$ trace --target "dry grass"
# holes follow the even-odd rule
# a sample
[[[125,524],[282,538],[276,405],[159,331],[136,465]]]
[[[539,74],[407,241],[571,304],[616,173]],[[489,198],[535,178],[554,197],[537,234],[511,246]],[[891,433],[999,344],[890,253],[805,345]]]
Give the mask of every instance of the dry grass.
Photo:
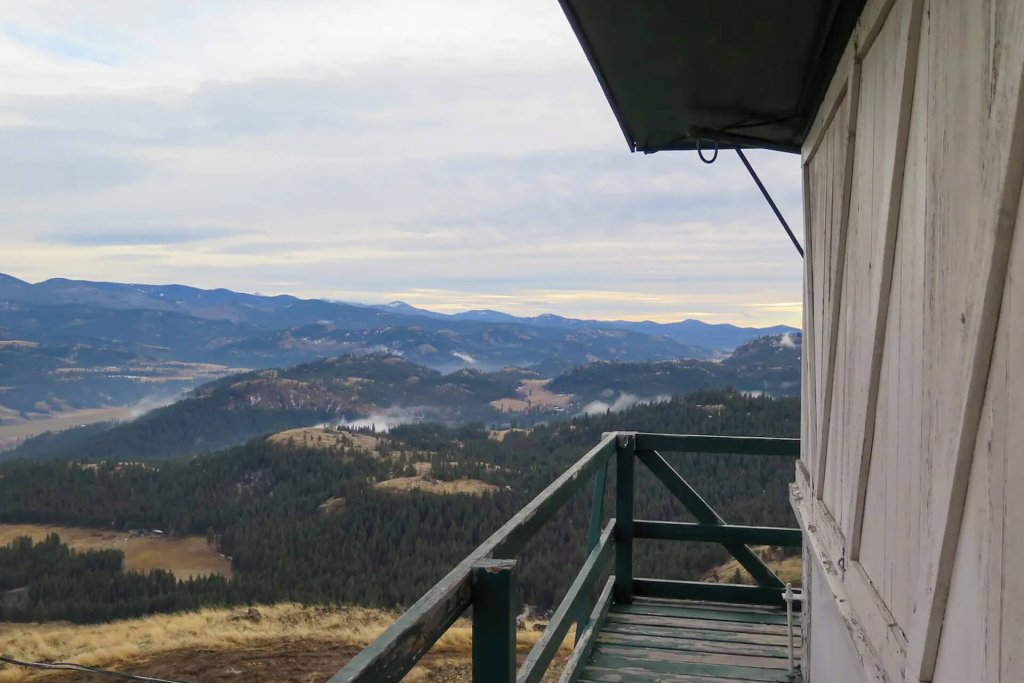
[[[802,586],[802,560],[800,556],[782,557],[780,553],[767,546],[753,546],[752,550],[762,558],[770,569],[776,573],[782,581],[791,583],[796,587]],[[757,584],[750,575],[737,561],[733,559],[704,574],[703,581],[716,581],[726,583],[731,582],[738,569],[742,584],[752,585]]]
[[[428,476],[414,476],[398,478],[377,482],[374,487],[380,489],[396,492],[421,491],[440,495],[463,494],[480,496],[487,492],[497,491],[498,487],[480,480],[472,479],[460,479],[448,481],[442,481],[433,479]]]
[[[564,394],[556,394],[547,389],[548,379],[522,380],[517,388],[518,396],[491,401],[490,405],[502,412],[526,412],[531,409],[540,408],[566,407],[572,402],[572,396]]]
[[[523,428],[510,428],[512,429],[496,430],[488,430],[488,439],[499,442],[503,442],[506,437],[511,433],[518,433],[529,434],[531,430]]]
[[[68,411],[17,422],[12,424],[0,425],[0,450],[12,448],[25,439],[50,431],[60,431],[81,425],[125,419],[129,418],[135,409],[133,405]]]
[[[397,616],[395,612],[362,608],[319,608],[288,604],[259,606],[260,620],[245,619],[246,609],[209,609],[196,612],[154,616],[95,625],[37,624],[0,624],[0,649],[16,658],[37,661],[65,661],[98,667],[152,674],[161,670],[168,677],[204,671],[201,680],[232,680],[265,680],[325,680],[324,671],[332,672],[356,652],[377,637]],[[423,663],[405,678],[410,681],[462,680],[471,648],[471,628],[469,622],[461,619],[439,640]],[[276,654],[282,659],[301,650],[304,659],[327,658],[318,673],[291,669],[279,662],[275,668],[272,658]],[[53,675],[18,669],[0,669],[0,683],[54,679]],[[530,629],[519,632],[517,647],[522,656],[538,641],[540,634]],[[241,667],[255,662],[269,669],[264,675],[242,677]],[[561,659],[567,654],[572,633],[563,644]],[[199,659],[208,660],[205,670],[198,666]]]
[[[208,609],[195,612],[154,616],[95,625],[37,624],[0,624],[0,641],[6,642],[5,652],[15,658],[38,661],[65,661],[97,667],[110,667],[147,658],[164,651],[201,647],[218,650],[249,647],[257,643],[285,639],[319,640],[335,644],[363,646],[379,634],[395,616],[391,613],[358,608],[339,610],[318,610],[289,604],[259,607],[260,621],[244,619],[245,610]],[[0,671],[0,682],[34,680],[38,677],[19,671]]]
[[[148,571],[157,568],[172,571],[178,578],[214,574],[231,577],[231,563],[209,546],[205,538],[199,536],[177,537],[154,537],[150,536],[131,538],[127,533],[85,528],[22,524],[0,524],[0,545],[6,545],[19,536],[27,536],[38,541],[53,533],[57,533],[65,543],[75,550],[96,550],[115,549],[122,550],[125,555],[124,570]]]
[[[408,450],[402,443],[385,439],[368,434],[331,427],[314,426],[286,430],[272,435],[267,439],[272,443],[287,446],[291,444],[302,447],[327,450],[337,448],[345,450],[358,449],[366,452],[372,457],[381,457],[381,445],[387,445],[390,460],[395,460],[403,456],[428,456],[433,454],[427,452]]]
[[[293,443],[298,446],[313,448],[331,449],[337,447],[362,449],[374,456],[379,456],[380,439],[374,436],[360,433],[321,427],[306,427],[286,430],[272,435],[267,439],[272,443],[286,445]]]

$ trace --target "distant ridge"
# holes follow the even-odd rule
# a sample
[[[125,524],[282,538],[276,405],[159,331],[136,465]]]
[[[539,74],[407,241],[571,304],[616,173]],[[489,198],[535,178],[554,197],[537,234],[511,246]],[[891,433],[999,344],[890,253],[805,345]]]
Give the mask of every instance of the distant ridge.
[[[549,314],[527,317],[491,310],[477,310],[448,314],[422,309],[401,301],[380,305],[242,293],[222,288],[204,289],[177,284],[158,285],[103,282],[56,278],[34,284],[0,273],[0,340],[27,340],[50,346],[77,345],[112,349],[145,360],[200,362],[251,368],[283,366],[346,354],[390,353],[443,372],[469,367],[487,371],[509,366],[561,369],[597,361],[642,362],[685,358],[720,359],[748,341],[770,334],[796,333],[796,329],[784,326],[757,328],[688,320],[674,323],[584,320]]]

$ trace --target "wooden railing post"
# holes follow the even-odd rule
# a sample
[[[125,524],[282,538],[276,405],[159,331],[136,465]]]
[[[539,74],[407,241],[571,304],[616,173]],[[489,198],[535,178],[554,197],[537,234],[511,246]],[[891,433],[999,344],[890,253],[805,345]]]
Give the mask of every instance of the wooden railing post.
[[[516,601],[515,574],[516,560],[481,559],[473,567],[473,581],[472,657],[473,681],[491,681],[503,683],[514,683],[516,672]]]
[[[599,469],[594,482],[591,507],[591,518],[587,541],[587,555],[591,553],[598,543],[601,533],[607,475],[607,463],[603,463]],[[577,616],[577,624],[574,644],[578,644],[590,616],[593,605],[593,594],[591,590],[586,596]]]
[[[615,534],[615,579],[613,591],[614,601],[618,604],[631,604],[633,597],[634,480],[636,445],[636,432],[619,434],[616,441],[616,511]]]

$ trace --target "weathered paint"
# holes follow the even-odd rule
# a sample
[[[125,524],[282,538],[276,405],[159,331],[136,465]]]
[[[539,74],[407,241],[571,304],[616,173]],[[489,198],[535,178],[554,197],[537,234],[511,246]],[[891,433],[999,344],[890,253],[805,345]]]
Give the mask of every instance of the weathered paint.
[[[713,542],[725,544],[749,544],[789,546],[800,546],[802,542],[802,531],[797,528],[766,527],[737,525],[655,521],[649,520],[634,520],[634,538]]]
[[[472,602],[472,568],[480,560],[494,556],[501,556],[517,552],[608,459],[615,450],[616,434],[611,433],[558,478],[424,595],[379,637],[332,677],[330,683],[397,680],[410,670]]]
[[[636,434],[621,436],[617,442],[616,469],[616,509],[615,544],[615,582],[613,592],[615,603],[626,604],[632,601],[633,587],[633,564],[634,478],[636,447]]]
[[[594,606],[586,621],[577,637],[574,650],[566,662],[558,683],[575,683],[580,680],[584,666],[592,652],[598,632],[604,629],[609,608],[611,604],[614,584],[614,577],[609,577]]]
[[[782,590],[774,587],[751,586],[747,585],[659,579],[635,578],[633,582],[634,594],[638,596],[685,600],[732,603],[747,605],[784,605]]]
[[[637,433],[636,451],[655,451],[718,454],[744,454],[770,456],[800,457],[800,440],[791,438],[747,437]]]
[[[590,527],[588,531],[587,544],[587,550],[588,554],[595,548],[600,538],[607,478],[607,461],[599,469],[594,482],[592,494]],[[575,644],[578,644],[591,613],[592,606],[591,593],[586,592],[580,606],[576,624]]]
[[[488,560],[480,560],[473,568],[472,668],[474,680],[482,680],[511,683],[515,680],[516,666],[516,611],[517,593],[515,583],[516,562],[511,560]]]
[[[542,636],[527,656],[516,679],[518,683],[538,683],[543,677],[550,663],[565,637],[571,624],[572,615],[576,614],[585,597],[591,591],[598,576],[608,565],[612,557],[615,520],[610,520],[599,540],[553,614]]]
[[[662,662],[665,651],[679,651],[674,657],[685,664],[691,652],[703,655],[696,665],[722,667],[731,655],[750,665],[754,657],[781,658],[774,650],[781,634],[780,615],[751,605],[781,603],[781,585],[772,588],[632,578],[634,468],[637,457],[663,476],[670,489],[689,503],[701,524],[682,524],[642,521],[639,531],[646,537],[724,542],[762,583],[779,581],[741,541],[799,544],[800,538],[793,529],[726,525],[657,452],[636,453],[638,436],[680,450],[732,453],[768,451],[769,455],[793,455],[799,452],[799,442],[794,440],[658,435],[619,432],[604,435],[601,442],[555,481],[445,577],[377,639],[332,678],[331,682],[393,680],[401,679],[466,608],[474,604],[474,678],[478,680],[515,680],[521,683],[539,683],[572,623],[588,605],[596,580],[615,554],[616,571],[586,621],[579,623],[580,638],[565,680],[578,680],[592,650],[610,650],[641,639],[652,643],[643,656],[647,661]],[[512,625],[515,562],[498,559],[516,553],[593,474],[599,475],[593,489],[591,532],[600,521],[607,464],[613,451],[616,455],[617,492],[616,512],[596,541],[589,540],[590,554],[553,615],[546,630],[515,676]],[[700,625],[690,638],[614,629],[601,636],[605,622],[645,627],[680,627],[694,620]],[[627,612],[635,592],[642,596],[744,602],[743,608],[682,606],[673,601],[640,597],[633,612]]]
[[[805,265],[804,447],[792,501],[808,537],[807,555],[818,582],[809,602],[808,676],[812,680],[835,680],[826,652],[852,648],[865,680],[901,681],[1016,681],[1024,658],[1024,581],[1018,567],[1024,545],[1012,531],[1024,521],[1024,504],[1012,493],[1023,490],[1020,407],[1024,349],[1021,334],[1020,259],[1021,189],[1024,178],[1024,5],[1016,0],[869,0],[803,150],[808,253]]]

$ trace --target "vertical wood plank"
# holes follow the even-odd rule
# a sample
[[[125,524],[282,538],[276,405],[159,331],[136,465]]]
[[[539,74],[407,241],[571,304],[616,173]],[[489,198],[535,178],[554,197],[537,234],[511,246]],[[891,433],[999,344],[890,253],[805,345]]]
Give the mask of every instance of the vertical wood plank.
[[[842,167],[841,197],[834,203],[840,207],[838,224],[831,220],[826,224],[828,240],[823,246],[823,261],[819,269],[827,278],[828,286],[820,285],[820,294],[816,299],[819,310],[827,312],[819,324],[826,335],[819,347],[819,358],[827,359],[815,379],[820,402],[817,406],[819,427],[816,468],[814,472],[814,495],[818,500],[823,500],[827,464],[829,456],[829,442],[836,371],[837,343],[841,313],[847,251],[857,132],[861,95],[861,62],[855,58],[852,62],[843,119],[839,123],[845,122],[845,136],[839,138],[834,155],[842,153],[842,160],[833,155],[832,168]],[[844,131],[844,126],[839,126],[836,131]]]
[[[602,464],[595,477],[594,486],[592,494],[590,527],[588,531],[587,548],[588,555],[596,547],[601,535],[601,523],[603,514],[607,475],[607,461]],[[588,591],[580,608],[577,620],[577,627],[575,633],[575,644],[578,645],[591,611],[593,591]]]
[[[875,309],[872,324],[870,369],[863,427],[859,451],[854,453],[852,492],[853,515],[850,538],[850,558],[859,560],[868,476],[873,451],[875,424],[883,351],[885,346],[891,296],[892,276],[902,200],[909,135],[917,69],[923,7],[923,0],[905,0],[901,5],[909,15],[904,26],[895,22],[903,18],[902,13],[891,13],[887,22],[893,22],[897,42],[902,44],[902,65],[897,82],[890,85],[898,88],[898,108],[896,116],[896,130],[891,175],[887,178],[888,186],[885,190],[884,221],[881,250],[880,273],[877,280],[877,290],[873,292]]]
[[[928,478],[929,498],[923,524],[921,573],[913,615],[907,665],[910,673],[927,682],[932,679],[945,616],[1000,310],[1024,167],[1024,4],[1011,0],[992,0],[982,3],[959,0],[931,13],[930,79],[931,83],[928,165],[933,174],[928,203],[930,235],[927,266],[930,316],[926,333],[928,444],[932,469]]]
[[[473,568],[472,668],[474,681],[514,682],[516,671],[516,611],[515,606],[516,594],[514,573],[517,562],[510,560],[480,560]]]
[[[925,470],[922,450],[923,360],[921,352],[924,317],[925,194],[927,175],[925,166],[927,82],[927,59],[918,59],[905,170],[887,325],[878,389],[874,434],[865,492],[865,511],[858,558],[905,637],[916,583],[921,509],[921,473]],[[927,39],[923,28],[918,55],[927,50]]]
[[[630,604],[633,598],[633,562],[634,478],[636,455],[636,434],[620,433],[617,438],[616,447],[616,501],[615,540],[615,580],[613,593],[616,604]]]
[[[877,313],[887,257],[891,260],[891,243],[886,232],[890,225],[890,199],[899,156],[897,138],[900,131],[901,103],[911,95],[902,90],[908,26],[912,7],[910,0],[900,0],[888,13],[878,15],[883,25],[861,62],[860,90],[844,277],[842,285],[842,306],[837,328],[828,438],[826,445],[829,459],[821,497],[839,524],[848,543],[852,540],[854,504],[872,389],[871,372],[875,350]],[[898,203],[891,213],[897,213]]]

